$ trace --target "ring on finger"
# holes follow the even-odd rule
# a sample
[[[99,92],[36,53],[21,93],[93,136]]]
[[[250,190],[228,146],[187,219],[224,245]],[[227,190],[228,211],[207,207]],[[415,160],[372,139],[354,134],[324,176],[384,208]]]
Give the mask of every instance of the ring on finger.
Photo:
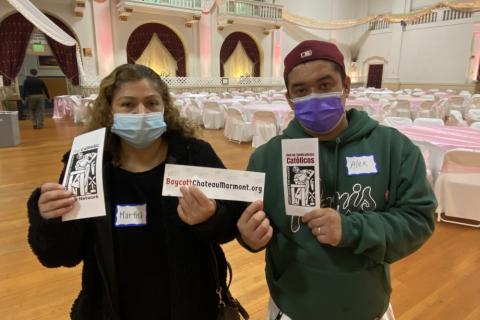
[[[318,235],[319,234],[321,233],[321,227],[317,227],[316,230]]]

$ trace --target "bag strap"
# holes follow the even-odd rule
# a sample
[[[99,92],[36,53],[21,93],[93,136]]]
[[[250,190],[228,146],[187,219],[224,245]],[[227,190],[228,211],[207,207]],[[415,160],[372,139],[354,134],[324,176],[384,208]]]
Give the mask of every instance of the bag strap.
[[[229,279],[226,289],[226,295],[229,300],[237,307],[240,314],[245,320],[249,320],[249,315],[245,308],[241,305],[239,301],[232,296],[229,290],[233,277],[233,272],[230,263],[226,260],[227,268],[227,275]],[[225,307],[226,305],[225,301],[223,301],[222,292],[223,291],[219,277],[218,272],[218,261],[215,252],[211,243],[210,244],[210,250],[213,258],[214,264],[214,277],[216,284],[216,292],[219,300],[218,307]]]
[[[213,260],[214,268],[214,277],[216,285],[216,293],[218,297],[219,300],[218,305],[223,307],[226,306],[225,302],[223,301],[222,294],[222,288],[219,277],[218,263],[216,255],[212,244],[210,243],[209,245]],[[231,272],[231,268],[227,261],[227,267]],[[227,287],[227,291],[228,290],[230,283]]]

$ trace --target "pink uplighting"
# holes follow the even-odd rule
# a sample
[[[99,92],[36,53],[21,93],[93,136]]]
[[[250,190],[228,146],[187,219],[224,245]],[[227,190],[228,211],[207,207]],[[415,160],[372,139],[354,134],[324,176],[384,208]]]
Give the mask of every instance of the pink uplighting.
[[[211,77],[211,62],[212,58],[211,45],[212,40],[211,37],[211,23],[209,14],[202,14],[201,18],[199,22],[200,44],[200,53],[199,62],[201,66],[201,76],[206,78]]]
[[[282,44],[281,31],[277,30],[276,29],[273,33],[273,76],[276,77],[281,77],[282,55]]]
[[[96,41],[97,49],[97,58],[99,70],[99,75],[102,77],[106,76],[114,69],[114,53],[112,35],[112,28],[110,12],[110,2],[101,2],[103,3],[95,2],[93,4],[93,11],[95,31],[97,35]]]

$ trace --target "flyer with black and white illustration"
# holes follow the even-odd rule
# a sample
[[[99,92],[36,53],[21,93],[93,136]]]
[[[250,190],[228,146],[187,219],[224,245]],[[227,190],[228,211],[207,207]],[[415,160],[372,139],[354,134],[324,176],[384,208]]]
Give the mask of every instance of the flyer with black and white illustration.
[[[305,139],[286,139],[282,140],[282,155],[283,183],[286,215],[301,216],[315,208],[320,208],[320,187],[319,156],[318,139],[311,138]]]
[[[102,167],[105,136],[105,128],[86,133],[76,137],[73,142],[63,182],[64,186],[73,193],[77,200],[74,204],[73,210],[62,216],[62,220],[64,221],[88,218],[107,215],[104,200]]]

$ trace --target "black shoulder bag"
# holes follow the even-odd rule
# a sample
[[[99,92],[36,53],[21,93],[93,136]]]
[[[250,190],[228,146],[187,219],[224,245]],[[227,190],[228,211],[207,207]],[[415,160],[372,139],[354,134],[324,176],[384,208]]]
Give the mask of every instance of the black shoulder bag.
[[[213,248],[210,243],[210,247],[213,258],[214,264],[214,275],[216,283],[216,293],[218,297],[218,311],[217,320],[249,320],[249,314],[243,307],[238,300],[234,298],[231,294],[229,290],[230,285],[232,281],[233,274],[232,269],[230,265],[227,260],[227,267],[229,278],[228,284],[226,290],[226,301],[224,301],[222,293],[223,291],[219,277],[218,272],[219,269],[216,255]]]

